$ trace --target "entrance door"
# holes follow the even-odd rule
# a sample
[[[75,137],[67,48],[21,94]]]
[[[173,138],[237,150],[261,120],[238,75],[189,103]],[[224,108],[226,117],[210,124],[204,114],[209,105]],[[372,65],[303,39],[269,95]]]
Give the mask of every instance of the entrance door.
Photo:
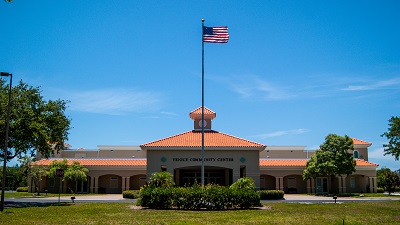
[[[76,182],[76,192],[79,193],[87,193],[88,191],[88,181],[79,181],[81,182]]]
[[[223,186],[225,185],[225,179],[224,172],[222,171],[214,171],[212,172],[205,172],[204,174],[205,184],[209,184],[209,183],[213,184],[217,184]],[[201,184],[201,172],[187,171],[183,171],[181,174],[182,185],[188,184],[192,185],[196,182],[197,184]]]
[[[316,178],[316,193],[328,193],[328,179],[325,177],[320,177]]]

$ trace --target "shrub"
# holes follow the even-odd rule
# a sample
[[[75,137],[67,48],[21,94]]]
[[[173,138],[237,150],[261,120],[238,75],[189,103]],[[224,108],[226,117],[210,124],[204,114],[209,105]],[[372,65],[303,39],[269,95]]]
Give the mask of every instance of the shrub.
[[[255,188],[255,184],[254,180],[250,177],[244,177],[237,180],[237,181],[230,186],[230,188],[235,189],[249,189],[254,190]]]
[[[123,191],[123,198],[135,199],[139,198],[139,195],[140,191],[138,190],[125,190],[127,191]]]
[[[261,190],[257,192],[260,196],[260,199],[263,200],[272,200],[283,199],[284,195],[284,191],[278,190]]]
[[[384,193],[384,188],[377,188],[377,193]]]
[[[248,209],[254,207],[256,207],[261,206],[260,199],[260,195],[255,191],[254,190],[242,189],[234,190],[236,189],[230,189],[231,193],[231,200],[233,208]]]
[[[18,192],[28,192],[28,187],[19,187],[15,190]]]
[[[175,184],[173,180],[173,177],[171,173],[164,171],[162,172],[153,172],[148,181],[148,185],[150,186],[159,187],[173,187]]]
[[[141,189],[140,194],[140,205],[144,207],[147,207],[155,209],[168,209],[172,208],[173,204],[173,192],[174,188],[162,187],[158,187],[146,186]]]
[[[206,209],[211,210],[220,210],[234,208],[248,209],[248,208],[260,206],[260,196],[256,191],[248,189],[236,189],[215,185],[208,185],[204,188],[196,184],[190,187],[161,187],[147,186],[142,188],[140,192],[140,197],[138,204],[144,207],[156,209],[170,209],[172,208],[190,210]]]

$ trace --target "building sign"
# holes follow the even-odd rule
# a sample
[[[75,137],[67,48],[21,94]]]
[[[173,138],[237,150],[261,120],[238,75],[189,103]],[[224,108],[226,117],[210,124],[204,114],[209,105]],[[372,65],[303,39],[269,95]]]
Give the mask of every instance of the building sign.
[[[232,162],[235,160],[232,158],[204,158],[204,161],[207,162]],[[202,158],[172,158],[172,161],[177,162],[195,162],[202,161]]]

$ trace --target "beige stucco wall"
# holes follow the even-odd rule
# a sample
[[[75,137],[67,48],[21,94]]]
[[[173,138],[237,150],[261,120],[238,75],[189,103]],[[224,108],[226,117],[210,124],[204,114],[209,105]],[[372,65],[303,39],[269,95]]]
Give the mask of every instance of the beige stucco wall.
[[[233,175],[233,182],[240,178],[240,170],[241,166],[246,166],[246,176],[254,179],[258,188],[259,186],[259,150],[206,150],[204,157],[205,158],[204,165],[206,167],[208,166],[232,169]],[[174,174],[174,169],[194,166],[201,167],[201,150],[147,150],[147,177],[150,177],[151,173],[161,171],[161,166],[166,166],[166,170],[172,174]]]

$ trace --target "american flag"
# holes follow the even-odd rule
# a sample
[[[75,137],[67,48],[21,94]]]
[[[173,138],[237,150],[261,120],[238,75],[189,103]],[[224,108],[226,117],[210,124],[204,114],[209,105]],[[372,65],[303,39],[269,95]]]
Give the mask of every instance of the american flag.
[[[228,28],[227,26],[209,27],[203,26],[203,42],[216,43],[227,43],[229,39]]]

